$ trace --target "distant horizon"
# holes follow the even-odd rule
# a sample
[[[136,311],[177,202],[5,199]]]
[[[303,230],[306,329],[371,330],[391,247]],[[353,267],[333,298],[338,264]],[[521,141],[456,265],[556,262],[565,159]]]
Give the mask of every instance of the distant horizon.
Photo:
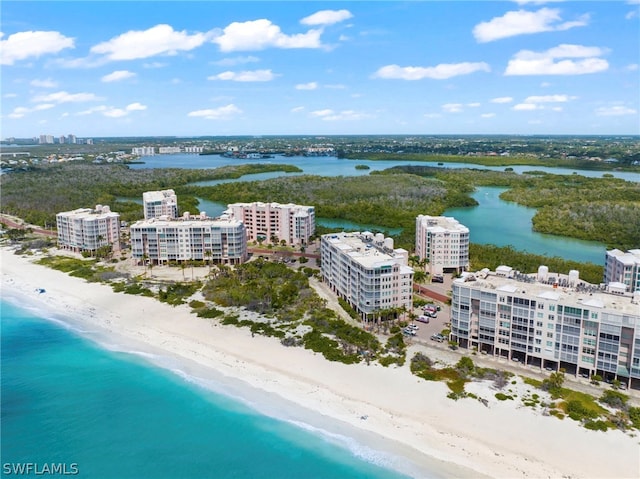
[[[518,137],[537,138],[634,138],[640,139],[640,134],[540,134],[534,133],[530,134],[478,133],[460,133],[430,134],[426,133],[416,134],[402,134],[398,133],[378,134],[276,134],[260,135],[240,134],[218,135],[156,135],[122,136],[83,136],[73,135],[80,139],[107,140],[121,139],[126,140],[155,139],[197,139],[220,138],[239,138],[254,139],[267,138],[271,139],[278,138],[314,138],[318,139],[325,138],[394,137],[442,138],[449,137],[455,138],[468,137],[475,137],[488,138],[493,137],[514,138]],[[1,139],[0,142],[6,143],[10,139],[19,141],[30,140],[37,140],[40,135],[25,137],[10,137]],[[37,143],[31,146],[45,146],[51,144],[41,144]],[[52,135],[55,139],[66,135]]]

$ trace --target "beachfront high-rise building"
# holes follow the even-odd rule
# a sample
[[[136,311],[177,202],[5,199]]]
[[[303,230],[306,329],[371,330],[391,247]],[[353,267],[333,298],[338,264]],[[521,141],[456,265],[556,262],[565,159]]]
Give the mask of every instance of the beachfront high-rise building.
[[[143,200],[144,218],[147,219],[165,217],[174,219],[178,217],[178,210],[177,197],[173,189],[166,190],[143,192]]]
[[[210,261],[221,264],[239,264],[247,260],[247,245],[245,228],[242,222],[224,215],[215,219],[207,217],[205,213],[195,216],[185,213],[180,219],[153,219],[138,221],[130,226],[132,257],[138,260],[148,260],[155,264],[161,264],[169,262],[180,262],[194,260]]]
[[[371,319],[377,311],[393,309],[412,311],[413,303],[413,269],[408,266],[408,252],[402,248],[394,249],[392,238],[386,238],[381,234],[366,232],[347,233],[343,232],[323,235],[321,239],[321,270],[324,282],[328,284],[334,293],[348,302],[360,315],[363,319]]]
[[[441,274],[446,270],[466,270],[469,266],[469,229],[451,217],[419,215],[416,219],[416,232],[415,241],[416,255],[422,260],[426,259],[432,274]]]
[[[522,274],[502,265],[493,272],[486,270],[474,274],[466,273],[452,282],[451,327],[451,339],[464,348],[477,348],[481,353],[502,357],[543,368],[557,370],[564,367],[568,374],[579,374],[587,376],[598,374],[607,379],[618,379],[640,385],[640,293],[626,293],[586,283],[580,280],[578,271],[570,271],[568,275],[551,274],[545,266],[540,267],[537,274]]]
[[[93,252],[104,246],[111,246],[113,251],[120,251],[120,214],[111,211],[108,205],[97,205],[95,209],[83,208],[65,212],[61,212],[56,215],[56,220],[58,239],[58,247],[78,252]]]
[[[606,251],[604,271],[604,278],[603,282],[606,284],[615,283],[619,283],[624,284],[627,292],[631,292],[640,291],[640,249],[633,249],[626,252],[616,249]]]
[[[132,148],[131,154],[133,155],[144,156],[154,156],[155,154],[155,147],[151,146],[145,146],[141,147],[136,147]]]
[[[226,213],[232,215],[243,222],[246,227],[248,241],[285,242],[290,245],[304,245],[309,242],[309,238],[315,234],[315,208],[311,206],[304,206],[292,204],[288,204],[253,202],[254,203],[239,203],[229,204]]]

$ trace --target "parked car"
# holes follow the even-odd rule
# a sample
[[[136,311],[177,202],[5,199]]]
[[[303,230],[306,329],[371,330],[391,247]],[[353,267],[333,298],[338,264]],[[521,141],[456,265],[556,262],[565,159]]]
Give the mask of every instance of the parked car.
[[[434,334],[429,338],[432,340],[439,341],[437,342],[442,342],[446,339],[445,338],[442,334],[437,333],[439,334]]]
[[[419,330],[419,326],[415,324],[412,323],[407,326],[407,328],[409,328],[416,331]]]
[[[440,275],[436,275],[432,276],[432,282],[437,283],[443,283],[444,281],[444,277]]]
[[[418,333],[416,331],[408,327],[403,330],[403,333],[409,335],[414,336]]]
[[[429,317],[421,315],[415,320],[421,322],[428,324],[430,321]]]

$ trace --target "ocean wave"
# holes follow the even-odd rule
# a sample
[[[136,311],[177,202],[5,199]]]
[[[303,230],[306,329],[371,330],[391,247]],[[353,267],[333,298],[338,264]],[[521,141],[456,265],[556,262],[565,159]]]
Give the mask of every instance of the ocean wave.
[[[336,444],[348,450],[356,457],[370,463],[383,468],[398,470],[398,467],[400,459],[387,453],[372,448],[361,443],[354,438],[341,434],[335,433],[325,429],[317,427],[305,422],[291,419],[285,419],[284,421],[308,432],[321,437],[331,443]]]

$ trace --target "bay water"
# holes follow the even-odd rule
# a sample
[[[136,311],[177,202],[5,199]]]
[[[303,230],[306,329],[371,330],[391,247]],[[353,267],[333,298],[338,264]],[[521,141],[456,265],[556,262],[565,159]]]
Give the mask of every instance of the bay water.
[[[150,353],[104,349],[82,335],[62,318],[51,317],[48,312],[31,309],[3,298],[1,306],[1,365],[2,435],[1,448],[3,468],[29,463],[38,465],[61,464],[70,472],[75,467],[80,478],[214,478],[218,479],[293,478],[399,478],[407,476],[393,469],[401,460],[362,444],[352,438],[303,422],[278,418],[262,413],[240,397],[225,394],[204,386],[183,367],[161,368],[149,361]]]

